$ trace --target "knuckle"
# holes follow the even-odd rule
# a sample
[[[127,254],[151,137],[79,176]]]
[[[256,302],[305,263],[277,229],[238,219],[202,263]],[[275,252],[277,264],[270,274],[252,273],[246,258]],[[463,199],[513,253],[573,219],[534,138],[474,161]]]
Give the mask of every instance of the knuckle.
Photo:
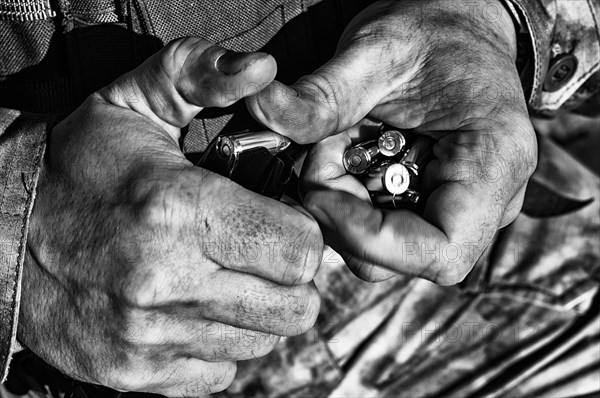
[[[537,154],[536,152],[535,156],[530,156],[527,160],[525,166],[525,170],[526,176],[525,180],[528,180],[533,174],[537,168],[538,164],[538,159]]]
[[[298,134],[294,136],[294,140],[301,144],[306,144],[318,142],[323,138],[323,131],[327,135],[331,135],[338,132],[340,127],[339,100],[339,94],[336,86],[331,79],[326,76],[316,74],[306,78],[302,78],[294,87],[299,92],[305,106],[309,106],[310,111],[305,113],[303,122],[301,126],[302,134]]]
[[[195,37],[184,37],[173,40],[166,45],[158,54],[160,64],[167,73],[171,72],[175,73],[178,69],[179,65],[183,65],[188,56],[193,52],[198,50],[202,51],[212,46],[211,42]]]
[[[261,333],[261,340],[252,348],[251,353],[251,358],[259,358],[267,355],[274,350],[277,345],[279,341],[279,337],[269,334]]]
[[[136,197],[133,204],[135,217],[138,225],[146,229],[151,229],[162,226],[173,224],[174,215],[173,211],[177,196],[169,186],[162,186],[158,184],[152,184],[151,186],[139,188],[134,194]]]
[[[323,137],[323,132],[326,132],[327,136],[337,133],[339,129],[339,116],[336,110],[325,104],[317,103],[313,108],[311,112],[306,115],[306,120],[304,134],[296,135],[294,139],[300,144],[310,144],[320,141]]]
[[[312,288],[308,289],[307,302],[304,313],[302,319],[302,323],[304,331],[308,331],[315,323],[320,310],[321,300],[318,290],[314,286],[309,286]]]
[[[137,324],[133,324],[125,327],[123,331],[123,340],[126,341],[131,350],[137,353],[143,353],[147,351],[147,348],[159,346],[164,343],[164,334],[159,328],[151,327],[153,326],[146,327]]]
[[[188,397],[195,397],[221,392],[231,385],[236,375],[237,367],[234,362],[222,362],[215,365],[211,370],[198,375],[198,374],[191,375],[194,379],[185,386],[183,391],[179,393],[179,396]]]
[[[279,341],[279,337],[275,335],[248,329],[240,329],[230,333],[224,333],[219,336],[211,336],[210,343],[204,346],[202,359],[211,362],[220,362],[224,360],[244,360],[255,359],[269,354],[276,346]]]
[[[235,377],[237,371],[237,367],[235,363],[231,362],[223,362],[215,372],[213,377],[209,386],[209,392],[214,393],[219,392],[224,390],[231,385]]]
[[[309,285],[302,288],[301,293],[297,298],[294,303],[290,303],[290,310],[294,315],[292,324],[285,326],[285,335],[292,335],[303,334],[312,328],[316,321],[320,309],[321,299],[317,289],[313,285]]]
[[[158,275],[158,270],[139,270],[131,273],[121,288],[121,295],[126,304],[135,308],[148,308],[154,306],[159,300],[159,294],[162,290],[161,283],[165,279]]]
[[[286,272],[285,275],[289,277],[290,284],[305,284],[313,280],[317,273],[321,264],[324,247],[323,238],[317,223],[312,220],[307,221],[302,231],[287,247],[284,254],[288,261],[288,268],[292,268],[294,272]]]
[[[503,228],[512,223],[516,220],[520,213],[523,205],[523,200],[519,200],[517,204],[513,204],[506,209],[501,222],[500,227],[501,228]]]
[[[143,391],[147,389],[147,382],[146,378],[141,375],[137,372],[125,369],[116,369],[106,382],[102,383],[111,388],[121,391]]]
[[[276,346],[279,341],[279,337],[272,334],[250,330],[246,330],[242,329],[240,333],[242,338],[236,338],[235,341],[228,341],[224,344],[220,344],[214,351],[212,358],[217,361],[222,360],[245,360],[256,359],[268,355]]]

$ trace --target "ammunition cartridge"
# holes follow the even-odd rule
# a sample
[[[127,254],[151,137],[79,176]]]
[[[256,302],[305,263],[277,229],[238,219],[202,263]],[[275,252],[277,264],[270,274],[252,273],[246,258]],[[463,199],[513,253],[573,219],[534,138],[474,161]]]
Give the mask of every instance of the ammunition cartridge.
[[[242,152],[260,147],[264,148],[272,155],[276,155],[289,147],[291,140],[286,137],[271,131],[262,131],[258,132],[246,132],[230,135],[222,136],[218,138],[217,147],[218,153],[224,158],[237,157]]]
[[[379,153],[378,142],[374,140],[362,143],[346,150],[343,157],[343,163],[346,170],[352,174],[362,174],[372,166],[375,158]]]
[[[399,195],[405,192],[408,188],[411,182],[408,170],[403,165],[396,163],[388,162],[369,169],[363,181],[363,183],[369,192],[374,193],[389,193],[395,195]]]
[[[406,140],[404,136],[400,131],[392,129],[386,131],[382,125],[382,133],[378,140],[378,147],[381,154],[387,157],[392,157],[396,155],[405,149],[406,145]]]

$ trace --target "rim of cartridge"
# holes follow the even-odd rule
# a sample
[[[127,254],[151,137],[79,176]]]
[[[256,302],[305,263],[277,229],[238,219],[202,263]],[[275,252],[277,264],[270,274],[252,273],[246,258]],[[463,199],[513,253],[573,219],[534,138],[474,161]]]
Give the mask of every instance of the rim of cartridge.
[[[352,174],[362,174],[370,168],[372,162],[372,158],[369,153],[368,150],[363,147],[357,146],[349,148],[344,152],[343,159],[343,164],[346,170],[347,171]],[[350,158],[357,159],[361,162],[357,164],[352,163]],[[360,154],[355,153],[359,152]]]
[[[218,138],[217,147],[218,153],[222,156],[228,158],[232,155],[235,155],[236,151],[235,143],[230,137],[226,136],[221,136]]]
[[[378,144],[379,152],[383,155],[387,157],[391,157],[395,156],[404,150],[406,146],[406,139],[400,131],[396,130],[389,130],[383,131],[378,140]],[[386,142],[390,142],[390,140],[394,142],[394,147],[390,148],[386,147]]]

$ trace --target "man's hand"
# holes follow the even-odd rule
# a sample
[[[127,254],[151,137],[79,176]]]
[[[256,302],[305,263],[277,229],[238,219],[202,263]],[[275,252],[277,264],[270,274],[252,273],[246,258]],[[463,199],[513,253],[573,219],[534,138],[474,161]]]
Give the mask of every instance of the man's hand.
[[[311,327],[319,311],[320,298],[312,281],[322,256],[322,239],[317,223],[309,216],[282,203],[254,194],[224,178],[191,165],[178,148],[179,129],[205,106],[226,106],[239,99],[230,97],[233,89],[243,88],[245,94],[253,94],[271,82],[277,69],[273,58],[264,54],[235,54],[195,38],[176,40],[139,67],[88,98],[85,103],[51,132],[32,214],[22,288],[19,329],[20,340],[49,363],[75,378],[123,390],[152,392],[170,396],[196,396],[225,389],[235,376],[235,361],[263,356],[275,347],[279,337],[303,333]]]
[[[352,270],[366,280],[383,280],[399,272],[423,277],[441,284],[455,284],[465,277],[499,228],[513,221],[521,209],[526,183],[536,165],[536,143],[515,65],[516,49],[515,30],[510,16],[499,1],[477,2],[441,1],[378,1],[358,15],[346,29],[333,59],[313,74],[302,78],[291,88],[274,81],[266,90],[246,100],[248,107],[257,119],[274,130],[301,142],[315,142],[333,134],[342,133],[324,140],[314,147],[305,163],[303,189],[305,205],[322,225],[329,242],[346,260]],[[372,208],[367,191],[354,177],[345,173],[341,160],[344,149],[373,133],[365,117],[437,139],[434,151],[436,158],[424,171],[424,184],[429,195],[423,217],[408,211],[387,211]]]

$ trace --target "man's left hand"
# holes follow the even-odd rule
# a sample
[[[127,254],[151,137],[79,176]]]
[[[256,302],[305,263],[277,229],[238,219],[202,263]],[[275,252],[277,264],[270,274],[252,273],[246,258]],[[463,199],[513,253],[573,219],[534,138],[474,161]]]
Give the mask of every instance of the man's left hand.
[[[537,146],[516,67],[516,36],[512,19],[500,1],[467,3],[431,0],[419,2],[379,0],[356,17],[346,29],[333,59],[315,72],[289,87],[275,81],[264,91],[246,100],[254,117],[270,128],[301,143],[320,142],[314,146],[305,163],[301,185],[305,206],[320,222],[327,240],[344,258],[353,272],[363,279],[377,281],[401,273],[419,276],[444,285],[458,283],[466,276],[498,230],[515,219],[522,205],[526,184],[536,165]],[[403,210],[381,210],[372,207],[367,191],[354,176],[346,174],[341,161],[345,149],[372,134],[373,120],[435,138],[434,159],[424,170],[423,183],[429,196],[422,216]]]

